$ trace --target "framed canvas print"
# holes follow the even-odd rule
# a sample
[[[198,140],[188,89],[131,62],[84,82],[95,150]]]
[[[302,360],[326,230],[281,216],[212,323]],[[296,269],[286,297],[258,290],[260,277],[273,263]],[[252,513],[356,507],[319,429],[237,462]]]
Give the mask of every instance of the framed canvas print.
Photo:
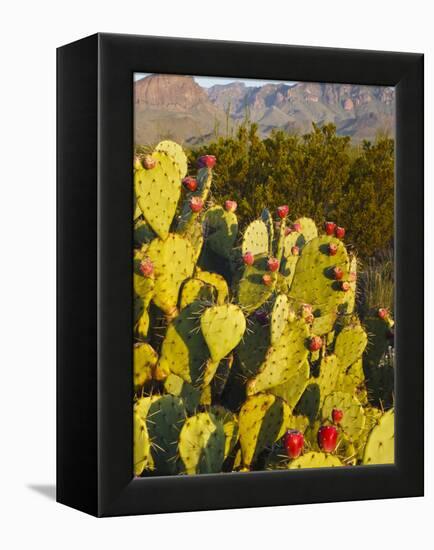
[[[58,245],[57,500],[96,516],[106,516],[412,496],[423,495],[423,55],[349,50],[103,34],[97,34],[58,49]]]

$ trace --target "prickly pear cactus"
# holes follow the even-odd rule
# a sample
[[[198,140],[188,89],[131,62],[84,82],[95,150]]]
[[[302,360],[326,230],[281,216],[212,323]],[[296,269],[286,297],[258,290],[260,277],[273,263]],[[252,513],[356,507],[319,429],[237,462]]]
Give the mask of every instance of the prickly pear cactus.
[[[164,139],[148,155],[138,154],[134,161],[134,252],[133,256],[134,356],[133,467],[135,476],[175,475],[275,469],[319,468],[394,463],[394,410],[393,319],[384,307],[373,313],[360,309],[358,280],[356,251],[344,245],[345,232],[333,222],[325,222],[323,231],[306,215],[290,221],[291,205],[265,205],[258,219],[238,225],[235,201],[228,200],[223,207],[216,204],[212,189],[215,158],[209,155],[199,158],[198,168],[189,165],[182,146]],[[300,454],[291,454],[285,432],[296,429],[303,437]],[[317,433],[324,427],[335,439],[327,449]],[[359,320],[358,309],[364,314]]]
[[[394,448],[395,444],[394,439],[394,424],[395,420],[394,415],[394,410],[390,409],[381,418],[377,426],[375,426],[368,437],[363,457],[363,464],[394,464]]]
[[[182,284],[184,280],[192,276],[194,269],[194,252],[190,241],[176,234],[169,234],[165,240],[155,239],[151,242],[147,250],[147,254],[154,266],[155,282],[153,297],[153,302],[168,315],[173,315],[177,308],[179,292]]]
[[[179,437],[179,453],[185,467],[185,471],[188,475],[199,473],[216,473],[220,471],[225,457],[225,448],[226,440],[223,423],[218,420],[212,413],[204,412],[188,418],[185,422],[181,430]]]
[[[282,400],[272,395],[264,394],[258,394],[248,398],[242,407],[239,414],[239,432],[242,456],[244,466],[249,467],[261,451],[279,439],[288,428],[291,412],[287,404]]]
[[[200,324],[203,336],[208,346],[211,357],[213,361],[218,362],[222,359],[238,345],[246,329],[246,321],[243,313],[239,307],[233,304],[224,305],[211,307],[206,309],[201,316]]]
[[[156,166],[150,170],[142,169],[135,172],[134,176],[137,201],[145,219],[152,229],[161,239],[165,240],[168,236],[170,227],[174,217],[181,192],[181,187],[180,170],[177,164],[169,155],[164,152],[155,152],[152,156],[156,162]]]
[[[335,456],[328,453],[315,452],[311,452],[305,454],[294,460],[289,463],[288,467],[289,469],[310,468],[315,468],[332,467],[343,466],[342,462]]]
[[[252,253],[255,256],[263,254],[268,254],[269,250],[269,227],[273,225],[268,222],[268,229],[266,223],[262,220],[255,220],[248,225],[244,233],[241,248],[243,255],[248,252]]]

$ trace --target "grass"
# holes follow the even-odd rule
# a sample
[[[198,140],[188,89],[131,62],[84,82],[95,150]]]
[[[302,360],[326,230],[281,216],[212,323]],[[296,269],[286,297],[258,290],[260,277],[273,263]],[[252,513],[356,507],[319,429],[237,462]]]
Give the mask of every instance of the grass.
[[[372,311],[381,308],[387,308],[393,316],[394,304],[394,261],[393,250],[391,249],[375,258],[370,258],[362,267],[359,278],[360,289],[359,308],[360,315],[364,317]]]

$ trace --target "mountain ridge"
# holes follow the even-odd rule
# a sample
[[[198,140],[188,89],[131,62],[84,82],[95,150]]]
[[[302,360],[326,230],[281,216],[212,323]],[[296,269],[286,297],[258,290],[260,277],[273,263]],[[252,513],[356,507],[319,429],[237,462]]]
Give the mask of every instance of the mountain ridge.
[[[302,134],[310,131],[313,122],[321,125],[328,122],[336,124],[338,135],[348,135],[356,142],[366,139],[373,140],[379,132],[394,135],[394,88],[345,84],[311,83],[298,82],[292,85],[281,83],[268,83],[262,86],[246,86],[244,82],[237,81],[227,84],[219,84],[206,88],[202,87],[190,76],[153,74],[136,81],[134,85],[135,127],[135,140],[137,144],[145,144],[167,138],[173,139],[187,145],[201,144],[235,130],[246,118],[258,124],[261,135],[265,136],[274,129],[279,128],[292,133],[297,132]]]

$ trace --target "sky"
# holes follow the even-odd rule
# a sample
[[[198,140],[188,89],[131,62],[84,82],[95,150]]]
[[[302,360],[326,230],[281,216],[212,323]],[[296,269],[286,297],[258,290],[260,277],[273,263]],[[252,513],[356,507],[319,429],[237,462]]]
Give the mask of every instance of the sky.
[[[202,87],[207,88],[217,84],[223,85],[228,84],[235,82],[243,82],[246,86],[251,87],[257,87],[272,83],[273,84],[278,84],[283,83],[289,85],[295,84],[295,82],[289,81],[258,80],[256,79],[246,79],[234,77],[235,78],[216,77],[194,76],[194,80]],[[134,73],[134,80],[138,80],[149,75],[149,73]]]

